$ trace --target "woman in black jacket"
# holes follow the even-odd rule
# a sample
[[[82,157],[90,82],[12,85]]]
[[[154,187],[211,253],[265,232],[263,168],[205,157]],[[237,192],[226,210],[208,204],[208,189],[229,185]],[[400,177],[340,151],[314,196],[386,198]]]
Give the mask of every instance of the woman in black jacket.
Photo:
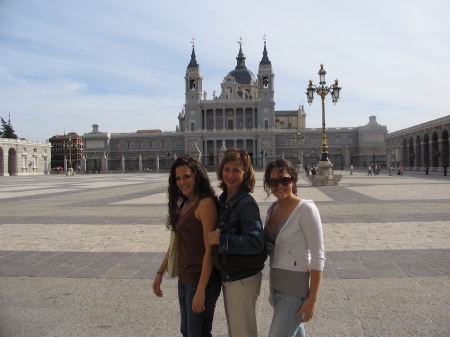
[[[266,256],[264,252],[264,235],[258,205],[250,193],[254,191],[255,181],[255,176],[250,157],[244,150],[229,149],[225,154],[217,169],[217,176],[223,191],[219,199],[219,215],[215,231],[209,233],[208,240],[211,245],[215,245],[214,252],[214,261],[217,268],[221,271],[225,311],[227,319],[229,337],[238,337],[242,336],[257,337],[256,312],[256,302],[260,292],[262,273]]]

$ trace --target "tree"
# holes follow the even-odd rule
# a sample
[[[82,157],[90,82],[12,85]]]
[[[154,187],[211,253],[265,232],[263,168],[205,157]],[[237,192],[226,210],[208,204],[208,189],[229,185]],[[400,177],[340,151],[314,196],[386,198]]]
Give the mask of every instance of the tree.
[[[2,133],[1,137],[3,138],[7,138],[16,139],[19,137],[15,134],[15,132],[9,120],[7,123],[2,117],[0,117],[1,121]]]

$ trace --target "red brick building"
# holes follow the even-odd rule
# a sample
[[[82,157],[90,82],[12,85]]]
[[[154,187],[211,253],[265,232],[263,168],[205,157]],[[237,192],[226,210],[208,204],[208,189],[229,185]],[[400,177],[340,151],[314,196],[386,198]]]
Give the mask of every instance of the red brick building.
[[[71,132],[66,135],[56,135],[49,139],[49,141],[51,144],[51,164],[52,168],[59,167],[57,166],[64,167],[64,158],[67,158],[67,168],[71,167],[76,171],[80,163],[81,158],[84,152],[84,142],[82,138],[76,132]]]

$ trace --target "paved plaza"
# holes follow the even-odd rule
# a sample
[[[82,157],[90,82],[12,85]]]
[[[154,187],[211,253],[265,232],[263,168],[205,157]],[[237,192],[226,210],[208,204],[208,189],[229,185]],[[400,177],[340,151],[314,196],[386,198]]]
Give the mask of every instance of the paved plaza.
[[[154,276],[168,246],[169,233],[165,230],[167,173],[80,175],[71,178],[63,175],[0,177],[0,336],[179,336],[179,313],[177,299],[177,281],[166,276],[163,283],[164,298],[156,298],[151,289]],[[316,201],[322,217],[327,259],[315,317],[306,326],[307,336],[450,336],[450,178],[439,173],[429,174],[405,172],[405,176],[367,176],[366,172],[356,171],[352,177],[346,171],[339,187],[312,187],[303,176],[299,181],[299,197]],[[267,336],[272,311],[268,303],[267,266],[257,306],[259,336]],[[221,295],[217,307],[212,336],[227,337],[226,322]],[[274,198],[268,198],[262,188],[262,172],[257,172],[257,184],[254,195],[259,204],[263,221],[267,209]],[[212,183],[217,186],[217,178],[211,172]]]

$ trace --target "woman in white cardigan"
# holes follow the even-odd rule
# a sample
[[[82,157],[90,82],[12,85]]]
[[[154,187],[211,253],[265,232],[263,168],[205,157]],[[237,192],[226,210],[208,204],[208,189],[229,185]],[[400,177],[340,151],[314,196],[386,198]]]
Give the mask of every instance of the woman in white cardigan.
[[[305,336],[304,323],[313,318],[325,260],[325,256],[322,227],[319,211],[313,201],[297,198],[297,181],[298,177],[295,167],[288,161],[284,159],[279,159],[269,163],[266,168],[264,179],[264,188],[268,195],[272,194],[278,199],[268,209],[265,227],[265,237],[270,253],[270,296],[269,300],[273,307],[274,311],[269,337],[296,337]]]

